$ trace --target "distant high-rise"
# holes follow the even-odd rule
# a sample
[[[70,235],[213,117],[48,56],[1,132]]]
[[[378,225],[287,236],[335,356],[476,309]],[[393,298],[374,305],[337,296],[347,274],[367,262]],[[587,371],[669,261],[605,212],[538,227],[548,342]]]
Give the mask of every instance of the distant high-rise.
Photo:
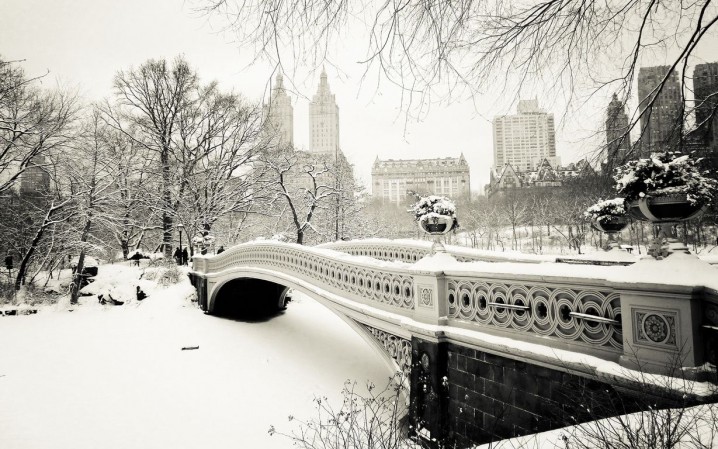
[[[675,71],[669,72],[670,66],[658,66],[654,67],[644,67],[639,70],[638,81],[638,86],[641,133],[640,139],[641,151],[644,155],[650,152],[676,148],[681,136],[683,120],[683,99],[678,77]],[[665,77],[665,81],[659,93],[658,87]]]
[[[611,169],[618,164],[623,163],[630,148],[629,118],[625,110],[625,104],[618,100],[617,96],[614,92],[612,99],[607,108],[606,117],[606,151],[604,159]]]
[[[339,109],[336,103],[335,95],[331,93],[327,79],[327,74],[323,68],[320,78],[318,89],[309,106],[309,153],[335,156],[340,149],[339,138]]]
[[[46,160],[42,154],[34,156],[20,176],[19,192],[21,197],[38,197],[49,192],[50,186],[50,176],[45,166]]]
[[[549,158],[554,164],[556,160],[556,153],[554,119],[553,114],[550,114],[539,108],[538,101],[534,100],[520,100],[517,109],[517,114],[494,117],[493,126],[494,154],[494,167],[503,167],[507,163],[520,170],[529,170],[536,167],[544,159]]]
[[[289,145],[293,145],[293,109],[290,98],[283,85],[283,76],[278,72],[275,86],[272,90],[269,105],[264,105],[264,115],[266,119],[266,125],[269,132],[276,136],[277,144],[282,146]]]
[[[693,74],[694,97],[695,101],[696,135],[700,144],[715,151],[718,151],[718,61],[713,63],[701,64],[696,65]]]

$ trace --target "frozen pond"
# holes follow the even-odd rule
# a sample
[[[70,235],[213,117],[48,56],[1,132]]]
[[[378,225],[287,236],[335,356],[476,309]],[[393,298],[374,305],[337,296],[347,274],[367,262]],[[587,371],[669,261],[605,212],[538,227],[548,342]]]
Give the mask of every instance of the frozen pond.
[[[88,307],[72,311],[42,311],[36,315],[0,318],[0,445],[3,449],[96,448],[290,448],[292,443],[283,437],[267,435],[270,425],[289,431],[288,415],[306,418],[313,416],[313,396],[326,395],[337,403],[345,379],[368,380],[383,386],[391,373],[370,346],[340,319],[310,298],[297,295],[285,313],[266,322],[242,322],[205,315],[191,305],[172,298],[151,298],[140,304],[118,307]],[[180,350],[189,346],[200,346],[197,350]]]

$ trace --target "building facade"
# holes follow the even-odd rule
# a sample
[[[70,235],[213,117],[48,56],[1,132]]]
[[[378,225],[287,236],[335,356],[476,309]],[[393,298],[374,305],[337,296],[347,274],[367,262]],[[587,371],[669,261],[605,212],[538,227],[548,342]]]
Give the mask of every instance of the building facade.
[[[553,166],[548,159],[545,159],[533,169],[529,170],[520,170],[508,164],[498,169],[494,167],[490,174],[490,182],[485,188],[486,195],[490,197],[510,189],[536,189],[557,188],[562,187],[567,180],[577,177],[588,172],[594,173],[593,169],[585,159],[575,163],[571,163],[566,166]]]
[[[612,99],[607,108],[606,115],[606,148],[602,162],[610,169],[623,163],[626,159],[631,148],[630,141],[630,135],[629,120],[624,103],[618,100],[617,96],[614,92]]]
[[[509,164],[520,170],[530,170],[534,168],[545,159],[548,159],[557,164],[556,154],[555,131],[553,114],[550,114],[539,108],[538,101],[534,100],[520,100],[517,109],[517,114],[500,116],[495,117],[493,123],[494,159],[494,167],[499,168]]]
[[[294,125],[294,113],[291,99],[287,93],[283,84],[283,76],[277,73],[275,85],[271,92],[269,105],[264,105],[265,126],[267,130],[280,146],[294,145],[293,133]]]
[[[718,151],[718,61],[713,63],[699,64],[695,66],[693,77],[696,127],[695,136],[702,145],[714,152]]]
[[[469,167],[462,153],[459,158],[415,159],[411,160],[384,160],[376,159],[372,168],[372,196],[386,202],[401,204],[414,198],[414,194],[425,195],[440,195],[455,199],[462,196],[470,196],[470,172]]]
[[[336,103],[335,95],[331,93],[325,70],[323,68],[320,78],[320,82],[317,91],[309,105],[309,152],[315,154],[320,154],[334,156],[340,151],[339,134],[339,109]]]
[[[46,163],[46,158],[42,155],[36,155],[28,164],[26,168],[19,177],[19,196],[26,198],[30,198],[42,196],[48,193],[50,189],[50,175],[45,167]]]
[[[670,71],[670,66],[640,67],[638,78],[638,84],[640,123],[641,132],[640,139],[640,149],[643,156],[655,151],[662,151],[669,148],[675,148],[680,141],[683,125],[683,98],[678,78],[676,71]],[[658,85],[666,79],[662,87]]]

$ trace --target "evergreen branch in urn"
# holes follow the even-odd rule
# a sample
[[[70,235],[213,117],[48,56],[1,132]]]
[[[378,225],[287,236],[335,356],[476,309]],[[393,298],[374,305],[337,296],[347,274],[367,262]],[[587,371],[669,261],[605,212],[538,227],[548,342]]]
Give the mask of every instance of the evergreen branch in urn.
[[[616,182],[615,187],[618,193],[623,195],[627,203],[638,200],[647,196],[656,197],[662,197],[678,195],[684,195],[689,203],[695,205],[707,205],[713,201],[718,184],[716,180],[708,176],[708,172],[700,170],[699,165],[702,159],[695,159],[688,155],[670,151],[666,152],[652,153],[650,158],[643,158],[629,162],[615,169],[614,179]]]
[[[459,225],[456,215],[456,208],[454,204],[449,198],[435,195],[429,195],[431,196],[421,197],[408,211],[412,213],[416,221],[420,223],[424,222],[433,218],[444,217],[450,217],[452,222],[450,230],[458,229]]]
[[[588,220],[605,224],[626,217],[627,211],[624,198],[613,198],[615,199],[602,200],[589,207],[584,213],[584,215]]]

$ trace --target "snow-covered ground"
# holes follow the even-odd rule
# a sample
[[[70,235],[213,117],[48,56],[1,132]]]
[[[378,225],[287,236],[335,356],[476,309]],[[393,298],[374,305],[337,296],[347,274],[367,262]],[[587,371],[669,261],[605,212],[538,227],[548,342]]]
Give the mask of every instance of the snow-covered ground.
[[[29,316],[0,317],[0,449],[95,448],[287,448],[292,443],[281,437],[267,435],[271,424],[284,431],[293,429],[286,416],[313,417],[315,395],[325,395],[337,403],[346,378],[385,384],[389,374],[380,358],[344,322],[312,300],[297,294],[285,313],[265,322],[244,322],[204,315],[186,298],[191,289],[186,282],[174,286],[154,289],[143,302],[131,301],[122,306],[99,305],[95,297],[82,298],[85,304],[69,312],[67,303]],[[194,351],[182,347],[200,346]]]

